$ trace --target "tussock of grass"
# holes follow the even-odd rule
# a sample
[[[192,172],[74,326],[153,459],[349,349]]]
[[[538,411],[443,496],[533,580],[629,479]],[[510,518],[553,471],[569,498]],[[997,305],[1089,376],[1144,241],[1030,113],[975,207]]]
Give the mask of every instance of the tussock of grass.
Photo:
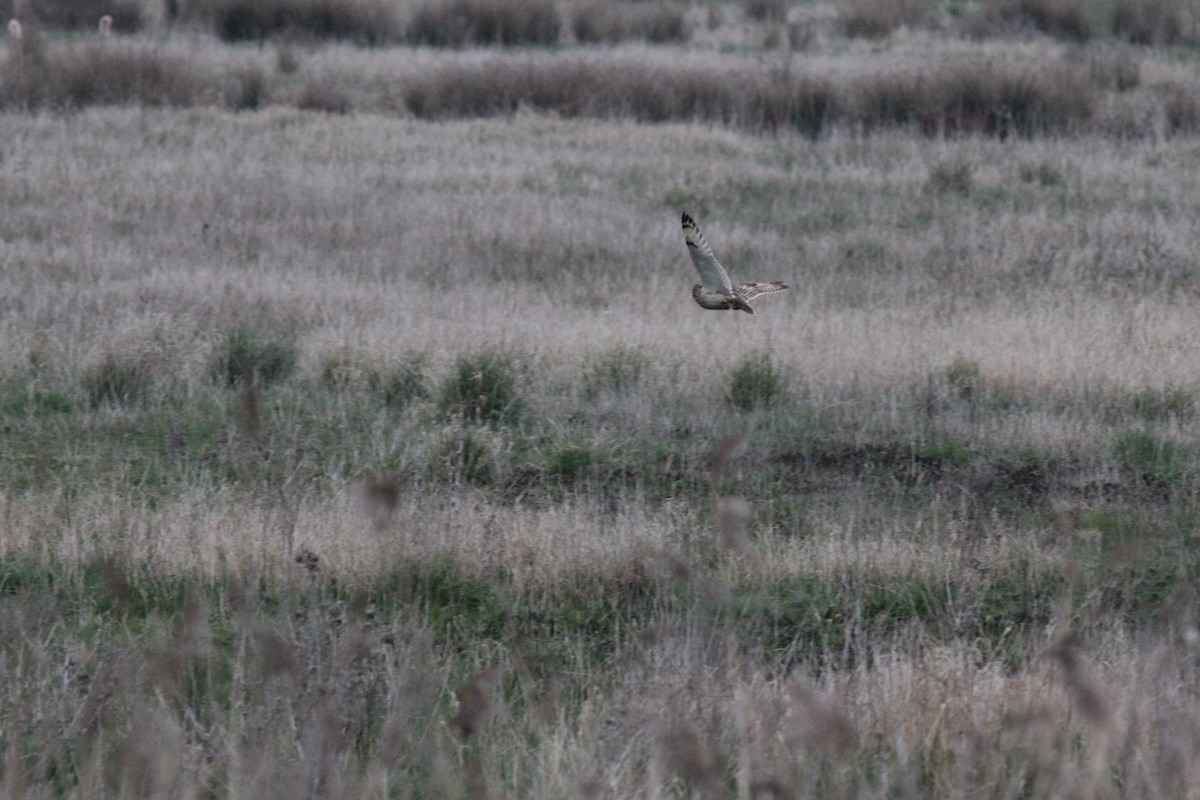
[[[1131,430],[1119,435],[1112,445],[1112,456],[1121,465],[1133,471],[1138,478],[1156,486],[1173,487],[1193,474],[1194,460],[1185,448],[1169,440],[1165,440],[1146,430]]]
[[[897,2],[888,2],[884,0],[843,0],[838,5],[838,25],[845,36],[852,38],[881,39],[902,26],[918,26],[929,20],[933,10],[930,0],[901,0]]]
[[[63,104],[73,107],[132,103],[147,106],[190,106],[212,102],[216,99],[211,93],[213,80],[197,71],[195,66],[181,59],[163,54],[153,49],[137,47],[94,47],[80,50],[56,61],[50,77],[56,86],[55,93]]]
[[[514,357],[500,350],[486,349],[471,355],[464,355],[457,359],[449,376],[444,379],[438,394],[438,406],[442,414],[449,418],[482,423],[503,423],[517,421],[524,411],[524,401],[521,393],[518,366]]]
[[[144,7],[135,0],[43,0],[36,4],[30,4],[29,10],[39,23],[47,29],[56,30],[96,32],[101,17],[107,15],[111,20],[111,31],[119,33],[135,33],[143,29],[146,23]],[[5,14],[7,20],[11,15]]]
[[[1113,32],[1118,36],[1134,44],[1147,45],[1173,45],[1181,43],[1187,36],[1196,36],[1194,10],[1179,0],[1116,0],[1111,7],[1111,23]],[[1192,30],[1187,29],[1190,14]]]
[[[342,348],[328,354],[321,360],[318,380],[323,387],[337,391],[362,391],[380,384],[382,379],[379,370],[369,358],[351,349]]]
[[[93,45],[71,50],[47,52],[34,44],[35,49],[20,51],[11,56],[15,62],[0,80],[0,97],[6,105],[30,108],[50,106],[77,108],[94,105],[136,104],[146,106],[193,106],[217,101],[216,84],[212,77],[182,58],[142,46],[113,46]]]
[[[1088,127],[1094,104],[1093,89],[1083,75],[1066,65],[1056,65],[1050,70],[1030,71],[1016,64],[983,64],[971,59],[946,62],[935,71],[927,73],[882,75],[864,79],[855,87],[854,120],[868,129],[895,126],[914,126],[928,136],[991,135],[1003,138],[1014,133],[1025,136],[1082,131]]]
[[[977,394],[982,388],[981,368],[977,362],[960,355],[956,356],[944,370],[944,377],[954,393],[961,399],[969,401],[975,398]]]
[[[618,346],[596,356],[585,365],[582,384],[584,395],[588,400],[593,400],[607,393],[619,395],[631,391],[640,385],[652,368],[651,360],[641,348]]]
[[[296,107],[302,110],[315,111],[332,114],[348,114],[351,110],[351,101],[347,94],[335,85],[328,82],[310,82],[305,84],[295,101]]]
[[[456,485],[465,483],[486,486],[494,481],[500,468],[500,440],[495,434],[485,429],[468,425],[447,428],[434,442],[429,460],[434,477]]]
[[[571,29],[577,41],[583,43],[614,43],[634,39],[655,43],[682,41],[688,36],[684,13],[685,7],[677,3],[650,2],[614,3],[608,2],[590,2],[574,8],[571,13]]]
[[[750,411],[771,405],[782,398],[786,390],[785,380],[773,363],[769,355],[764,353],[750,353],[730,372],[729,395],[730,402],[737,408],[743,411]]]
[[[970,28],[976,36],[1018,33],[1025,29],[1034,30],[1059,39],[1076,42],[1088,42],[1096,33],[1096,21],[1093,9],[1085,0],[986,0],[980,9],[976,10],[969,23]]]
[[[931,166],[927,182],[927,186],[930,191],[938,193],[950,193],[962,195],[969,194],[973,186],[974,165],[970,162],[965,160],[941,161]]]
[[[109,403],[121,405],[135,405],[146,399],[152,380],[149,365],[139,358],[110,355],[99,364],[86,372],[83,378],[83,388],[89,403],[94,406]]]
[[[1082,54],[1086,61],[1090,77],[1093,83],[1100,88],[1120,93],[1136,89],[1141,81],[1141,59],[1127,49],[1112,47],[1101,47],[1091,46],[1083,50]]]
[[[1141,45],[1174,45],[1195,33],[1188,30],[1188,9],[1178,0],[1120,0],[1102,7],[1079,0],[986,0],[981,7],[968,14],[965,28],[977,37],[1020,34],[1029,31],[1036,31],[1061,40],[1082,43],[1110,33],[1128,42]]]
[[[401,41],[403,31],[394,5],[376,0],[201,0],[186,6],[185,18],[211,25],[213,32],[225,42],[260,41],[279,36],[346,41],[364,45],[379,45]]]
[[[406,36],[408,40],[416,44],[449,47],[479,46],[550,45],[558,42],[562,20],[552,0],[427,0],[416,8],[408,25]]]
[[[255,381],[268,384],[286,379],[295,369],[297,358],[296,350],[291,343],[248,328],[239,328],[229,332],[218,346],[211,359],[211,372],[215,379],[229,386],[234,386],[240,381],[252,377]]]
[[[747,18],[759,21],[780,22],[786,19],[789,3],[785,0],[741,0],[740,4],[743,12]]]
[[[418,354],[411,354],[398,364],[379,373],[376,385],[383,396],[385,404],[390,407],[400,409],[411,403],[429,398],[431,392],[425,370],[423,358]]]

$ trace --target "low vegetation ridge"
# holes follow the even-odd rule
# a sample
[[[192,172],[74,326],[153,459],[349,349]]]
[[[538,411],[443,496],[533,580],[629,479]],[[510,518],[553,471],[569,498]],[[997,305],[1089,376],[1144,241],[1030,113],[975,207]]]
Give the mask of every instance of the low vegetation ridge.
[[[1123,138],[1190,135],[1200,119],[1200,84],[1164,50],[1129,43],[1181,42],[1189,29],[1183,11],[1118,3],[1103,26],[1084,4],[1058,4],[1053,12],[1035,3],[988,2],[948,27],[929,4],[843,3],[833,24],[821,14],[742,9],[742,28],[711,9],[702,27],[689,6],[637,3],[572,5],[573,24],[564,23],[554,3],[464,0],[409,8],[403,24],[370,3],[276,5],[196,4],[179,13],[180,30],[210,27],[224,38],[271,41],[256,55],[193,37],[63,36],[42,32],[52,27],[76,27],[77,9],[33,21],[19,39],[10,35],[0,78],[0,108],[35,110],[122,104],[250,110],[274,104],[335,113],[363,111],[436,119],[506,115],[525,109],[569,117],[718,123],[756,132],[791,131],[810,138],[899,128],[930,136],[1031,136],[1099,133]],[[746,29],[767,36],[788,24],[789,38],[746,46]],[[587,47],[593,41],[618,42],[638,37],[661,46]],[[862,36],[891,42],[883,51],[856,46]],[[387,41],[423,45],[417,49],[355,47]],[[706,30],[694,43],[681,43],[690,27]],[[566,29],[575,30],[571,43],[550,50]],[[893,40],[905,30],[926,38]],[[313,44],[326,38],[345,44],[323,47]],[[138,26],[114,22],[117,31]]]

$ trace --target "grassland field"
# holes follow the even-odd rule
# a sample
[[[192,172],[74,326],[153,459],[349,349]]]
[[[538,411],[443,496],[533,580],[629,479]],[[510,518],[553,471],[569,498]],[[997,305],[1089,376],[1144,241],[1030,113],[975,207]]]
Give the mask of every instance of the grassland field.
[[[452,64],[538,63],[562,57],[723,71],[776,59],[838,75],[919,63],[924,52],[1071,61],[1082,51],[1040,37],[982,42],[910,31],[870,44],[821,35],[800,54],[753,50],[720,27],[683,44],[551,52],[311,46],[296,72],[275,74],[276,52],[175,35],[161,47],[225,70],[257,60],[281,101],[237,112],[216,101],[0,111],[0,796],[8,798],[757,798],[1200,798],[1200,686],[1196,611],[1200,545],[1199,138],[1152,121],[1126,136],[1103,124],[1017,135],[923,135],[918,121],[870,132],[840,120],[817,135],[699,119],[650,124],[618,113],[577,116],[523,106],[510,114],[419,116],[397,101],[394,85]],[[694,214],[734,280],[784,280],[790,291],[758,300],[755,315],[701,311],[679,221],[681,210]],[[1193,51],[1105,44],[1141,61],[1141,86],[1097,102],[1092,115],[1117,119],[1197,75]],[[344,115],[297,108],[292,100],[312,71],[353,100]],[[793,8],[827,21],[832,6]]]

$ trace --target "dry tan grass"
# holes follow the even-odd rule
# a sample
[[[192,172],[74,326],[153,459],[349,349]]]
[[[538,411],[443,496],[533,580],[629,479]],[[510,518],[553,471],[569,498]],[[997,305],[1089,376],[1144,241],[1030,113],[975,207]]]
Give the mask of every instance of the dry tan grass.
[[[138,442],[115,464],[97,463],[100,441],[71,445],[39,473],[45,439],[4,454],[4,468],[31,481],[0,490],[0,562],[55,565],[60,595],[0,597],[1,712],[30,730],[31,764],[6,740],[0,795],[42,790],[48,763],[76,751],[70,796],[201,794],[217,785],[239,798],[322,788],[329,798],[449,793],[504,797],[728,796],[959,797],[985,786],[986,796],[1186,796],[1197,791],[1194,600],[1182,592],[1150,618],[1125,619],[1121,596],[1070,596],[1072,575],[1118,570],[1158,522],[1189,514],[1188,497],[1142,484],[1111,456],[1113,439],[1135,423],[1109,407],[1138,392],[1196,394],[1195,211],[1191,140],[928,140],[905,135],[764,138],[696,125],[639,126],[518,115],[493,121],[425,123],[363,113],[334,117],[275,108],[252,114],[104,109],[69,116],[0,114],[4,191],[21,200],[0,218],[0,372],[32,387],[71,385],[114,354],[148,369],[147,405],[102,403],[43,421],[34,411],[8,412],[15,426],[64,437],[71,423]],[[621,454],[641,441],[676,441],[669,493],[638,475],[601,476],[557,495],[445,480],[422,469],[465,429],[427,397],[370,412],[368,436],[350,436],[351,406],[377,370],[402,359],[420,362],[435,385],[487,344],[511,355],[528,415],[520,440],[504,423],[471,428],[501,474],[522,467],[516,448],[562,435]],[[693,279],[677,226],[681,207],[700,213],[731,270],[769,269],[794,289],[751,319],[699,312],[686,295]],[[511,617],[475,640],[428,609],[383,621],[362,589],[437,563],[490,592]],[[245,397],[212,376],[212,356],[229,331],[249,327],[296,345],[299,375]],[[972,457],[937,474],[916,468],[934,433],[974,449],[1063,461],[1024,509],[994,507],[997,461]],[[738,414],[711,368],[750,353],[767,353],[789,382],[781,410]],[[150,581],[212,586],[120,637],[112,629]],[[998,631],[979,622],[997,575],[1010,577],[1029,615]],[[620,347],[645,357],[630,385],[587,390],[588,367]],[[597,652],[549,611],[571,604],[614,611]],[[864,612],[877,588],[909,587],[945,611],[929,623],[902,605]],[[99,569],[108,610],[60,621],[86,571]],[[1182,401],[1145,427],[1182,448],[1195,438],[1197,421]],[[1146,515],[1125,545],[1093,511]],[[785,642],[739,637],[802,623],[817,636]],[[335,74],[361,55],[339,50],[303,68]],[[770,496],[745,476],[797,464]],[[177,458],[179,484],[156,485],[157,454]],[[874,484],[854,470],[912,451]],[[931,179],[943,164],[969,164],[962,187]],[[832,611],[796,596],[825,587],[844,605]],[[1062,580],[1063,603],[1048,611],[1042,575]],[[291,416],[308,394],[319,397],[319,414]],[[807,439],[788,414],[818,418]],[[714,469],[712,452],[744,435]],[[189,452],[186,423],[208,444]]]
[[[571,375],[587,355],[619,345],[648,347],[691,374],[707,359],[762,349],[820,393],[855,384],[888,385],[923,379],[960,355],[976,362],[991,381],[1068,391],[1196,385],[1188,340],[1196,322],[1186,264],[1195,236],[1179,151],[1094,140],[1083,150],[1059,143],[925,145],[907,138],[884,140],[868,151],[852,140],[814,148],[790,141],[749,139],[718,131],[551,122],[412,124],[365,117],[338,122],[279,111],[237,122],[207,113],[155,117],[162,145],[135,149],[103,133],[127,122],[128,111],[84,115],[71,129],[50,117],[5,119],[5,134],[27,202],[6,217],[4,292],[21,298],[20,312],[3,319],[7,366],[18,367],[36,344],[62,365],[94,363],[114,347],[114,329],[177,363],[177,379],[199,381],[213,332],[252,318],[295,331],[306,368],[315,369],[321,353],[350,344],[360,352],[426,351],[439,369],[453,356],[439,342],[499,342],[529,354],[539,368]],[[681,203],[713,208],[711,224],[729,262],[770,265],[797,289],[728,337],[729,320],[670,302],[690,280],[668,217]],[[975,188],[1003,199],[1001,206],[922,194],[926,173],[943,152],[976,163]],[[1014,166],[1027,161],[1063,164],[1068,186],[1044,191],[1019,184]],[[761,198],[763,217],[736,219],[720,213],[723,186]],[[621,303],[594,305],[592,291],[631,279],[641,291],[620,295]],[[403,286],[427,293],[438,314],[396,304]],[[179,160],[173,148],[182,141],[208,141],[203,157]],[[472,145],[490,154],[486,174],[458,154]],[[914,203],[934,218],[925,228],[905,230]],[[598,192],[604,173],[629,179],[623,190]],[[71,192],[71,174],[90,174],[88,193]],[[829,207],[845,209],[843,224],[819,225]],[[1159,209],[1150,216],[1115,202],[1123,198]],[[154,180],[169,156],[176,184]],[[91,139],[87,150],[69,147],[77,127]],[[887,153],[887,172],[872,170],[873,152]],[[900,270],[894,279],[878,272],[880,257]],[[319,156],[332,137],[343,156]],[[309,164],[303,173],[284,168],[293,157]],[[461,203],[437,202],[467,192]]]

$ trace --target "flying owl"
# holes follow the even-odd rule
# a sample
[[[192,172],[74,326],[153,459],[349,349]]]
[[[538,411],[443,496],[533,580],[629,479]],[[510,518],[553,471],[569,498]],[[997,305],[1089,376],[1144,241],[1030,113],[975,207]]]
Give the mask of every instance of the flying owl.
[[[749,301],[759,295],[782,291],[788,287],[780,282],[761,282],[732,285],[728,274],[716,257],[692,217],[684,211],[682,218],[684,237],[692,260],[701,277],[701,283],[694,285],[692,292],[693,298],[704,309],[716,310],[737,309],[753,314]]]

